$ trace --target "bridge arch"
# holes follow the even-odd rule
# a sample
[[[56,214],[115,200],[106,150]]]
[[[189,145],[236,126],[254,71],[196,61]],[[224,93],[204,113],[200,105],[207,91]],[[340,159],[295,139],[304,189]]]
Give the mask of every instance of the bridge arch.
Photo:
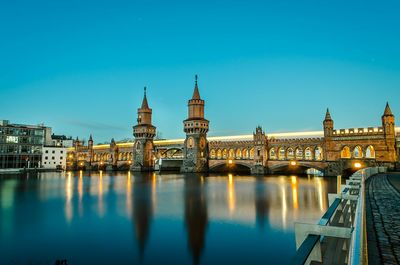
[[[175,158],[179,159],[183,158],[183,150],[180,148],[171,148],[166,150],[160,154],[160,158]]]
[[[209,171],[212,172],[243,172],[250,173],[251,171],[252,164],[250,161],[248,162],[245,160],[236,160],[231,164],[230,165],[229,160],[210,160],[209,163]]]
[[[269,163],[268,161],[268,166],[269,170],[273,173],[283,172],[288,173],[288,172],[293,173],[303,174],[305,173],[307,169],[315,169],[319,171],[324,172],[325,170],[328,166],[328,164],[324,162],[310,161],[296,161],[297,164],[294,166],[291,165],[291,161],[270,161]]]

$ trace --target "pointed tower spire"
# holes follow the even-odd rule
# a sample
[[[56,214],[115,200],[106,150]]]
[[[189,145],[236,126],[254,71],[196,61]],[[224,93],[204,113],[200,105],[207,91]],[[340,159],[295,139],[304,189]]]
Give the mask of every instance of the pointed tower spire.
[[[326,120],[332,120],[329,110],[329,108],[327,108],[325,119]]]
[[[384,113],[384,116],[393,116],[393,115],[388,102],[387,102]]]
[[[144,89],[144,97],[142,102],[141,109],[149,109],[147,98],[146,93],[147,88],[145,86]]]
[[[195,86],[193,94],[192,99],[199,100],[200,98],[200,96],[198,88],[198,76],[196,73],[195,78]]]
[[[90,134],[89,141],[93,141],[92,134]]]

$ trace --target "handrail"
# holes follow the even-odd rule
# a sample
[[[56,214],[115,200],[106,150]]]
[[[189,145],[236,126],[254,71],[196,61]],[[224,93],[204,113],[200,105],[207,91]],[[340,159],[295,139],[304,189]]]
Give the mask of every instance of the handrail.
[[[346,238],[350,239],[350,244],[348,254],[348,264],[353,265],[367,264],[364,251],[366,241],[364,233],[366,225],[365,222],[366,217],[365,208],[365,180],[371,176],[382,172],[386,172],[386,168],[382,167],[377,167],[373,168],[368,168],[360,170],[353,174],[347,182],[347,185],[340,194],[335,196],[335,199],[316,225],[295,224],[296,240],[298,249],[290,264],[297,265],[309,264],[314,258],[322,263],[322,256],[320,244],[324,239],[324,235],[333,236],[339,238]],[[352,219],[354,218],[354,223],[348,225],[351,227],[336,227],[330,225],[331,219],[336,215],[339,206],[343,203],[346,203],[357,200],[355,213]],[[350,190],[358,191],[358,195],[350,194]],[[304,239],[299,246],[299,241],[302,234]]]

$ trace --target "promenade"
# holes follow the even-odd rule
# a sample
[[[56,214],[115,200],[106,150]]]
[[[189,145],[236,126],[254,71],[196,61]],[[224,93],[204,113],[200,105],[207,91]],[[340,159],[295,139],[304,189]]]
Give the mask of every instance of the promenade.
[[[400,173],[386,173],[384,174],[379,174],[368,179],[366,189],[367,226],[368,256],[369,264],[400,264]]]

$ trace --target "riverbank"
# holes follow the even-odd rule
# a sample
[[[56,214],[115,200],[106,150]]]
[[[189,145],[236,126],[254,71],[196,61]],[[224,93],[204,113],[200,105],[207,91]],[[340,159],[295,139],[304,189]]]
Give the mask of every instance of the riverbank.
[[[34,168],[28,169],[21,168],[19,169],[0,169],[0,175],[9,175],[14,174],[16,175],[25,173],[30,172],[61,172],[64,170],[54,169]]]

